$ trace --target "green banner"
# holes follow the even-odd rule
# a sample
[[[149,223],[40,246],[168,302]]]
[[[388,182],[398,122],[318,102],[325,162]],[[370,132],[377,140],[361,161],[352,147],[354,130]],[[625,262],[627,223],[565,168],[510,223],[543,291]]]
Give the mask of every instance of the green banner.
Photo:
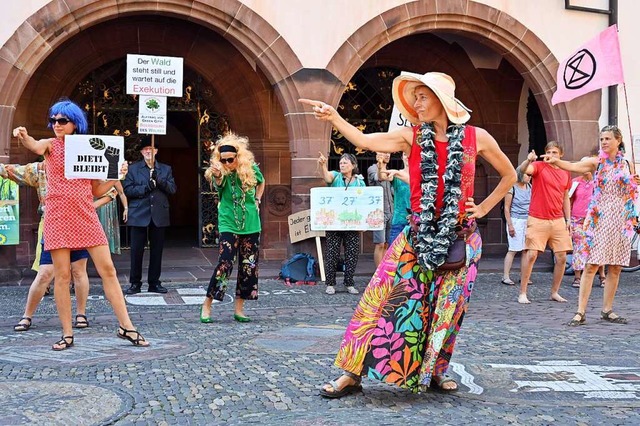
[[[18,185],[14,182],[8,179],[0,178],[0,245],[17,245],[19,242],[19,194]]]

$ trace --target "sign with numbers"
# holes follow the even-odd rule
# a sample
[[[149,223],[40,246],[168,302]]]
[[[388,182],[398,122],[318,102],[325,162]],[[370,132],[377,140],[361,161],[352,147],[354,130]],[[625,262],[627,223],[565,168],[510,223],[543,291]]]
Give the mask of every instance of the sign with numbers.
[[[86,135],[67,135],[65,138],[65,178],[70,179],[91,179],[116,180],[120,178],[119,171],[124,162],[124,139],[122,136]]]
[[[311,231],[357,231],[380,230],[384,229],[383,192],[383,187],[374,187],[320,187],[311,189]]]

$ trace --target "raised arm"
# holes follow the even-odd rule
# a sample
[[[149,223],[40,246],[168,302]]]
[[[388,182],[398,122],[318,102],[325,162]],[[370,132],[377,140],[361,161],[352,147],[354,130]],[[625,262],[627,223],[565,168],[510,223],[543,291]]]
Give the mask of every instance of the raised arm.
[[[39,140],[37,141],[32,137],[28,133],[26,127],[18,127],[13,130],[13,135],[18,138],[21,143],[28,149],[34,153],[38,155],[45,155],[48,151],[51,145],[52,138]]]
[[[332,183],[334,179],[334,175],[328,171],[328,165],[327,158],[320,152],[319,151],[318,163],[321,169],[320,172],[321,172],[321,176],[327,185]]]
[[[38,167],[42,163],[38,162],[23,165],[19,165],[7,164],[9,165],[0,164],[0,176],[11,180],[22,186],[38,187],[39,185],[40,174],[38,172]]]
[[[466,203],[468,204],[467,212],[471,213],[470,218],[479,218],[485,216],[499,201],[503,199],[509,190],[517,180],[516,171],[507,157],[500,149],[494,138],[485,129],[477,128],[477,153],[483,158],[490,163],[493,168],[497,171],[501,178],[496,187],[480,204],[476,205],[471,201]]]
[[[299,99],[299,102],[313,107],[315,118],[322,121],[328,121],[347,139],[355,146],[372,151],[391,153],[401,151],[410,154],[413,132],[411,128],[403,127],[387,133],[375,133],[365,134],[342,118],[336,110],[331,106],[321,101],[306,99]]]
[[[524,174],[531,175],[534,171],[534,167],[530,164],[537,159],[537,155],[536,155],[534,150],[532,150],[528,155],[526,159],[517,167],[517,170]]]
[[[599,160],[595,157],[591,157],[585,158],[580,161],[576,162],[571,162],[559,159],[550,155],[544,155],[540,156],[544,159],[544,161],[559,168],[567,171],[581,174],[589,172],[593,172],[596,170]]]

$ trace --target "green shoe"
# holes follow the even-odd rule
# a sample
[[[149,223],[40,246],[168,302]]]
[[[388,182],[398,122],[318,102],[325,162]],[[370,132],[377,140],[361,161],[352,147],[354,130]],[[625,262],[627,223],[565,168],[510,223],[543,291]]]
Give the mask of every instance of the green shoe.
[[[202,314],[203,308],[202,304],[200,310],[200,322],[203,323],[213,323],[213,320],[210,318],[212,317],[203,317],[203,312]]]
[[[251,319],[248,317],[243,316],[236,314],[234,314],[233,317],[236,321],[241,322],[251,322]]]

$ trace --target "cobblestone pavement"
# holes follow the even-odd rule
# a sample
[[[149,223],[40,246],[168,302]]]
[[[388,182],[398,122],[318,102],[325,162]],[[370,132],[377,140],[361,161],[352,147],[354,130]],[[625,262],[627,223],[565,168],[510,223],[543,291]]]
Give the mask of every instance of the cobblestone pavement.
[[[52,298],[45,298],[34,318],[34,326],[26,333],[14,333],[11,327],[21,315],[27,289],[23,287],[0,287],[3,308],[0,318],[0,424],[92,425],[97,424],[215,424],[370,425],[415,422],[419,424],[626,425],[640,425],[640,302],[640,274],[623,274],[615,309],[631,321],[628,325],[610,324],[598,319],[603,289],[594,287],[585,327],[570,328],[565,325],[576,309],[577,289],[570,288],[571,278],[566,276],[561,293],[570,300],[567,304],[548,301],[550,273],[536,272],[530,290],[532,305],[518,305],[516,288],[500,284],[500,274],[480,273],[452,362],[453,373],[461,383],[461,391],[450,396],[432,392],[415,394],[365,378],[363,392],[336,401],[319,398],[318,388],[340,373],[331,365],[345,327],[358,298],[339,288],[335,296],[324,295],[324,286],[285,287],[279,280],[261,280],[261,296],[257,302],[247,302],[247,313],[254,321],[245,325],[232,321],[232,298],[216,305],[214,324],[199,324],[198,310],[204,291],[199,283],[170,283],[168,295],[145,294],[127,297],[131,317],[152,344],[150,349],[136,348],[115,337],[116,321],[98,285],[92,288],[88,311],[91,328],[77,331],[75,348],[61,352],[50,351],[51,344],[61,336]],[[363,288],[367,280],[360,277],[356,286]]]

